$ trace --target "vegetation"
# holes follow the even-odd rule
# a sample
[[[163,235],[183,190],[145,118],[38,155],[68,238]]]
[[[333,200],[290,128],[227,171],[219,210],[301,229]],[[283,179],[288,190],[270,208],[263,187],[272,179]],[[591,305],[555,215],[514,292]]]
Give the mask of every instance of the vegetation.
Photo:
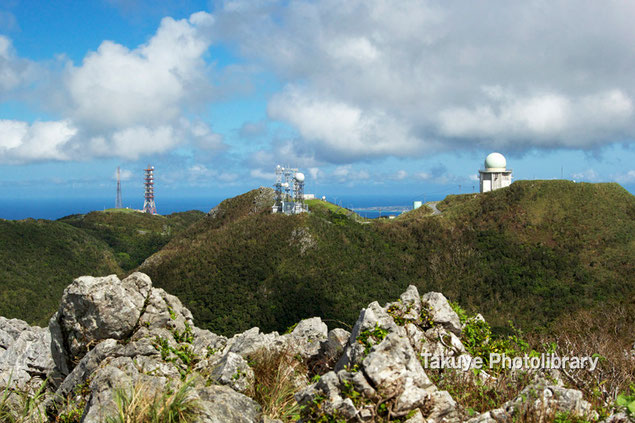
[[[193,421],[199,409],[198,401],[194,399],[191,392],[194,385],[193,380],[189,380],[182,383],[178,389],[162,388],[157,392],[142,382],[138,382],[131,389],[120,388],[115,391],[116,414],[106,419],[106,423],[187,423]]]
[[[17,221],[0,220],[0,316],[22,319],[31,324],[46,326],[50,317],[57,309],[63,290],[74,278],[84,275],[102,276],[110,274],[122,275],[136,267],[148,257],[159,250],[176,234],[203,216],[203,212],[193,211],[163,216],[153,216],[124,209],[114,209],[79,215],[73,215],[54,221],[28,219]]]
[[[21,423],[44,422],[46,417],[42,405],[44,398],[44,392],[46,385],[45,381],[36,392],[31,394],[10,388],[11,384],[11,378],[9,378],[7,385],[0,393],[0,421],[4,423]]]
[[[516,370],[489,365],[487,358],[490,353],[502,353],[512,358],[526,354],[531,357],[546,354],[561,357],[598,357],[598,367],[591,372],[586,369],[560,369],[559,376],[565,387],[579,389],[601,419],[605,418],[617,409],[623,409],[628,413],[633,413],[629,407],[635,408],[635,384],[632,379],[635,374],[635,363],[626,352],[630,351],[632,339],[627,335],[635,322],[635,316],[622,306],[611,307],[600,312],[596,311],[580,310],[574,314],[562,318],[554,325],[555,335],[535,334],[527,337],[512,327],[512,335],[493,334],[486,322],[469,316],[459,305],[452,305],[465,323],[461,336],[461,341],[471,355],[482,359],[491,378],[478,371],[464,371],[452,369],[426,369],[427,374],[439,389],[448,391],[466,416],[501,407],[506,402],[517,397],[526,386],[530,384],[535,375],[525,370]],[[584,423],[595,419],[558,413],[543,415],[529,410],[520,410],[516,422],[539,422]],[[550,377],[548,373],[542,376]]]
[[[285,422],[298,421],[301,409],[294,396],[300,385],[299,379],[305,383],[307,370],[306,365],[289,351],[279,351],[273,352],[265,350],[259,350],[249,358],[249,363],[254,372],[255,384],[252,396],[261,406],[263,414],[274,419],[279,419]]]
[[[82,215],[73,215],[62,218],[60,221],[81,229],[98,239],[104,241],[113,251],[117,259],[118,265],[125,271],[129,271],[137,267],[148,257],[162,248],[173,236],[204,216],[203,212],[197,211],[180,212],[165,216],[157,215],[151,215],[127,209],[110,209],[103,211],[97,211]]]
[[[387,301],[398,296],[412,282],[422,292],[439,291],[464,305],[468,311],[482,310],[494,333],[509,331],[508,320],[527,332],[536,329],[550,331],[550,326],[560,318],[583,308],[599,308],[611,304],[625,304],[635,290],[634,268],[635,198],[617,184],[584,184],[562,181],[518,181],[507,188],[481,195],[450,196],[438,206],[444,214],[430,217],[428,212],[401,219],[364,222],[336,207],[317,200],[311,202],[311,213],[294,216],[270,214],[273,196],[262,188],[223,202],[211,215],[200,220],[178,235],[139,269],[151,275],[155,284],[178,296],[193,311],[197,324],[227,336],[256,325],[266,331],[283,330],[300,319],[315,315],[350,324],[356,319],[359,310],[373,300]]]
[[[17,221],[0,220],[0,316],[23,319],[32,324],[46,326],[52,314],[57,310],[64,288],[75,278],[82,275],[105,275],[122,272],[113,254],[106,244],[81,230],[60,222],[41,220],[28,219]]]

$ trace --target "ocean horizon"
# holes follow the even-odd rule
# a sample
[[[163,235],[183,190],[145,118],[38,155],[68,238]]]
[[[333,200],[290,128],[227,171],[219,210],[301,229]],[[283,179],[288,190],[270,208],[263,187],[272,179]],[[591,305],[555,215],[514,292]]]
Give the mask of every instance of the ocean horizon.
[[[13,220],[19,220],[28,218],[54,220],[73,214],[85,214],[90,212],[114,208],[114,199],[110,197],[106,198],[0,198],[0,219]],[[381,216],[398,215],[405,211],[411,210],[415,199],[424,200],[405,194],[403,195],[348,195],[326,196],[327,201],[352,210],[366,218],[376,218]],[[162,215],[193,210],[208,212],[222,201],[231,197],[215,196],[211,197],[178,198],[172,197],[163,198],[156,201],[158,213]],[[124,198],[124,208],[141,209],[142,205],[141,201],[127,203]],[[433,195],[425,198],[426,201],[437,201],[443,199],[444,195]]]

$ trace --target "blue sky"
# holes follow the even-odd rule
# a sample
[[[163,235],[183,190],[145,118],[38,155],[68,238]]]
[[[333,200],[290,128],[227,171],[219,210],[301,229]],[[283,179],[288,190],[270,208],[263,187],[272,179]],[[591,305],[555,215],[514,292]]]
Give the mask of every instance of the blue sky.
[[[592,182],[617,181],[632,192],[635,188],[635,53],[633,46],[635,7],[631,2],[526,1],[458,2],[411,0],[298,0],[154,1],[144,0],[60,1],[6,0],[0,4],[0,194],[5,198],[61,198],[114,197],[114,169],[122,167],[124,194],[142,201],[142,171],[148,162],[156,166],[158,198],[233,196],[260,185],[271,186],[276,163],[297,166],[307,174],[307,190],[321,195],[454,193],[471,191],[485,155],[494,150],[504,153],[516,179],[564,178]]]

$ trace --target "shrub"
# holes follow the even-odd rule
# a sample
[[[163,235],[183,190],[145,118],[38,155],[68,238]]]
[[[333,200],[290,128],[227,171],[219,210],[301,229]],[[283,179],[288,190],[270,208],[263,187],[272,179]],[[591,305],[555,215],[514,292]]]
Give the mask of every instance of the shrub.
[[[254,372],[255,384],[253,391],[253,398],[260,404],[264,415],[286,421],[296,421],[300,414],[300,407],[294,397],[294,393],[298,391],[301,385],[308,383],[304,375],[308,372],[306,365],[291,352],[287,350],[279,351],[272,351],[263,348],[249,357],[249,363]]]
[[[190,395],[194,385],[194,379],[186,380],[175,392],[168,387],[159,393],[154,393],[151,388],[142,382],[137,382],[131,389],[120,388],[116,390],[114,400],[117,411],[115,415],[106,419],[106,423],[187,423],[193,421],[200,408],[198,401]]]

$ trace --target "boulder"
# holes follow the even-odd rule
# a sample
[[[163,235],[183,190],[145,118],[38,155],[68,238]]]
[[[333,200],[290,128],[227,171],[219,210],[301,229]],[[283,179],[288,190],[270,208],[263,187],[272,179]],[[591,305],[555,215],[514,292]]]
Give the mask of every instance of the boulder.
[[[327,340],[328,332],[328,326],[318,317],[301,320],[289,335],[288,338],[289,346],[304,358],[309,358],[318,354],[320,350],[320,343]]]
[[[228,340],[222,353],[224,355],[231,352],[241,355],[242,357],[246,357],[260,350],[279,351],[285,350],[288,346],[285,338],[274,332],[267,334],[261,333],[259,327],[254,327],[240,334],[238,334]]]
[[[238,392],[243,393],[248,392],[254,385],[254,373],[247,361],[237,354],[229,351],[215,366],[211,373],[212,379],[221,384],[226,385]]]
[[[35,326],[31,327],[27,323],[17,319],[1,319],[0,324],[0,340],[3,348],[0,352],[0,388],[8,386],[29,392],[36,392],[47,377],[54,365],[51,353],[51,339],[50,332],[46,329]]]
[[[363,361],[364,373],[373,386],[377,387],[380,395],[384,398],[396,398],[393,410],[395,416],[404,416],[410,411],[423,405],[430,395],[428,391],[433,389],[433,385],[425,373],[416,354],[407,339],[395,333],[389,333],[383,341],[373,348],[368,356]]]
[[[260,407],[256,402],[244,395],[237,392],[226,386],[218,385],[207,386],[196,390],[197,397],[200,402],[201,410],[200,416],[194,423],[260,423],[262,418]]]
[[[104,277],[95,277],[85,276],[77,279],[65,289],[58,312],[52,317],[49,326],[51,332],[53,358],[57,367],[62,374],[67,375],[84,355],[100,341],[106,339],[124,339],[130,337],[138,323],[143,310],[146,298],[152,288],[148,276],[137,273],[122,281],[115,275]]]
[[[422,295],[422,306],[427,308],[430,314],[430,318],[434,324],[442,326],[456,335],[460,335],[462,326],[458,316],[451,307],[443,294],[436,292],[430,292]]]

